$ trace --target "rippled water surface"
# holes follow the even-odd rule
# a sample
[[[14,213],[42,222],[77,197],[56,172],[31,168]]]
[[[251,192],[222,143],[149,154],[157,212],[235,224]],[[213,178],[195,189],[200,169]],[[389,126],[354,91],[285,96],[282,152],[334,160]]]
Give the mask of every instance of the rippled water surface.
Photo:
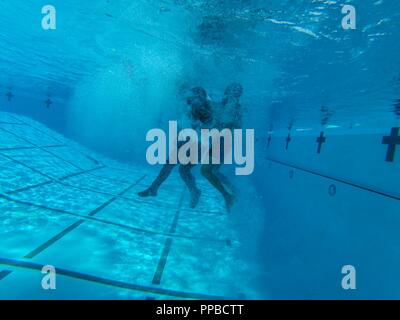
[[[0,1],[0,63],[3,71],[0,76],[0,83],[5,92],[10,87],[21,95],[52,95],[54,100],[65,102],[73,93],[77,84],[105,69],[115,73],[114,66],[121,67],[134,85],[152,84],[152,73],[142,69],[144,64],[160,65],[163,72],[173,74],[175,78],[190,76],[193,80],[206,84],[211,92],[220,93],[225,83],[232,78],[239,78],[246,86],[245,98],[252,118],[262,119],[262,124],[286,127],[291,123],[307,127],[327,123],[348,126],[352,123],[379,125],[379,121],[395,118],[399,113],[400,85],[399,56],[400,30],[399,26],[400,4],[394,0],[345,1],[357,8],[357,30],[342,30],[342,1],[260,1],[255,0],[161,1],[110,1],[52,1],[58,11],[57,31],[51,32],[42,31],[40,24],[42,1],[5,1]]]

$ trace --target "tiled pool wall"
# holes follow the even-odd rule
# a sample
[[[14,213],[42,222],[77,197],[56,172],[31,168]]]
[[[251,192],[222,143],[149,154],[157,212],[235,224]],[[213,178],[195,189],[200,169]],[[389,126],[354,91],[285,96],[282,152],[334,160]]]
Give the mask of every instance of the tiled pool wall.
[[[258,165],[259,173],[259,189],[262,194],[266,212],[266,221],[260,244],[260,259],[264,264],[265,271],[264,285],[268,287],[272,298],[400,298],[400,187],[400,150],[396,155],[395,146],[400,144],[400,133],[398,127],[387,127],[370,132],[354,129],[338,133],[334,130],[327,130],[269,135],[265,143],[265,156]],[[356,290],[343,290],[341,283],[343,278],[342,269],[344,265],[353,265],[356,271]]]

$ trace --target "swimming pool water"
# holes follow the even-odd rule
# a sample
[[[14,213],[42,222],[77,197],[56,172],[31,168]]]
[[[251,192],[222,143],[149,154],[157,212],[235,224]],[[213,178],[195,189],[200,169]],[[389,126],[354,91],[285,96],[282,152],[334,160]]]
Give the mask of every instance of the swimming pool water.
[[[396,0],[269,0],[103,0],[79,1],[0,1],[0,253],[0,299],[196,299],[245,298],[249,299],[400,298],[399,206],[400,82],[400,3]],[[189,195],[176,169],[155,198],[141,198],[136,194],[148,187],[160,169],[146,162],[146,133],[155,128],[167,129],[169,121],[178,120],[188,109],[181,93],[191,87],[203,86],[212,102],[220,102],[227,86],[233,82],[242,84],[243,129],[255,129],[255,171],[249,176],[234,176],[231,166],[222,167],[239,191],[234,209],[228,215],[222,196],[201,176],[198,166],[193,170],[203,194],[196,209],[190,209]],[[43,265],[55,266],[57,273],[57,290],[42,290]],[[42,7],[49,4],[56,8],[56,29],[44,29]],[[357,272],[357,289],[343,289],[344,267],[349,265]],[[343,5],[352,5],[356,13],[356,29],[343,28]]]

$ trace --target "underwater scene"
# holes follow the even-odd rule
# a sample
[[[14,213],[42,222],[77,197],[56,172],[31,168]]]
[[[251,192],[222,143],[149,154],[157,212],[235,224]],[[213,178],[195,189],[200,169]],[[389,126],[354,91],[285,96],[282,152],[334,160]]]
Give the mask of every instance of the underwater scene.
[[[51,0],[0,0],[0,247],[0,300],[163,300],[400,299],[400,149],[400,94],[400,1],[392,0]]]

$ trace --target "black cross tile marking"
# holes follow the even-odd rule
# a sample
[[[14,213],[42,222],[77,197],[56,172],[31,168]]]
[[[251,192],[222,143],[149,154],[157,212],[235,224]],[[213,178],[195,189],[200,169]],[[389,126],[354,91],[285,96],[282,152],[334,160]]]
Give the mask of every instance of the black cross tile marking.
[[[11,102],[11,101],[14,96],[10,90],[6,95],[8,101]]]
[[[384,136],[382,140],[382,144],[387,145],[388,145],[388,148],[386,157],[386,161],[389,162],[393,162],[395,157],[396,147],[398,145],[400,145],[399,127],[393,127],[391,130],[391,135],[389,136]]]
[[[292,139],[290,135],[290,133],[289,133],[286,139],[286,147],[285,147],[287,151],[289,147],[289,143],[290,143]]]
[[[325,144],[326,140],[326,136],[325,138],[324,133],[323,131],[321,132],[319,137],[317,137],[316,141],[318,144],[318,148],[317,153],[320,154],[321,152],[322,146],[324,142]]]
[[[270,147],[272,139],[272,137],[270,134],[267,141],[268,141],[268,142],[267,146]]]
[[[45,104],[46,108],[50,108],[51,104],[53,103],[51,99],[49,97],[45,102]]]

